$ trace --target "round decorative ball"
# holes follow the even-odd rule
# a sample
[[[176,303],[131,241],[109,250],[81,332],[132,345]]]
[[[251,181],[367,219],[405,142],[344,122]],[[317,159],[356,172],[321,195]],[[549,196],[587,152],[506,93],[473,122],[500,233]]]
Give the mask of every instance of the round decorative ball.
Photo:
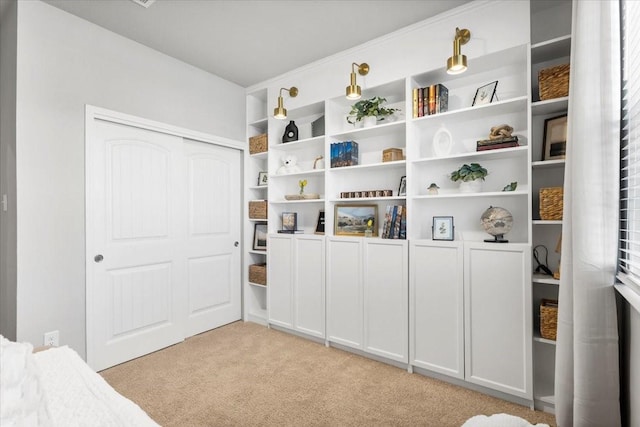
[[[501,207],[495,207],[491,206],[486,210],[485,210],[481,216],[481,223],[485,231],[494,237],[494,239],[490,239],[484,240],[488,242],[505,243],[509,241],[504,239],[504,235],[512,229],[513,225],[513,216],[509,211]]]

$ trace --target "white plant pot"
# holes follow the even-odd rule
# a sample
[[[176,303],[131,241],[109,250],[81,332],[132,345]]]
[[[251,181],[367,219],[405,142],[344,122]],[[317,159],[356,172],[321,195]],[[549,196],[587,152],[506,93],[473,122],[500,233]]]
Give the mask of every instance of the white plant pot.
[[[365,128],[375,126],[377,122],[377,117],[373,116],[368,116],[363,118],[363,127]]]
[[[477,179],[479,180],[467,181],[461,181],[459,187],[459,191],[462,193],[474,193],[481,192],[482,190],[482,180]]]

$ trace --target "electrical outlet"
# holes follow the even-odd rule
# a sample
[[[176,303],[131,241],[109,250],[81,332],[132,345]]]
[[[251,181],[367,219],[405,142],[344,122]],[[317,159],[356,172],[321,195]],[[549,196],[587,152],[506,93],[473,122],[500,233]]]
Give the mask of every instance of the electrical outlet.
[[[57,347],[59,344],[59,331],[55,330],[57,331],[51,331],[44,334],[44,345],[47,346],[52,346]]]

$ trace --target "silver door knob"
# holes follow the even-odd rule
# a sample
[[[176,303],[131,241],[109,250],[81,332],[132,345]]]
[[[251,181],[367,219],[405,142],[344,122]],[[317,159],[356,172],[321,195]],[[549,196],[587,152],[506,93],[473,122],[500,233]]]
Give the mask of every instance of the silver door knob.
[[[99,254],[95,256],[94,259],[95,262],[98,263],[102,261],[103,261],[104,258],[103,255]]]
[[[234,244],[235,247],[238,247],[239,246],[239,242],[237,241],[235,241]]]

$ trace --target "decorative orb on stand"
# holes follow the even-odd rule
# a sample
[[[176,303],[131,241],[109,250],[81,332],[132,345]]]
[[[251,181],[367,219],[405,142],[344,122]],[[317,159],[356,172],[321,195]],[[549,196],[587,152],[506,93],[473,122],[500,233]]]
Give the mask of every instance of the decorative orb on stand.
[[[481,223],[485,231],[495,237],[492,239],[485,239],[484,242],[501,243],[508,243],[508,240],[504,239],[504,235],[508,233],[513,228],[513,216],[509,211],[501,207],[495,207],[491,206],[486,210],[485,210],[481,216]]]

